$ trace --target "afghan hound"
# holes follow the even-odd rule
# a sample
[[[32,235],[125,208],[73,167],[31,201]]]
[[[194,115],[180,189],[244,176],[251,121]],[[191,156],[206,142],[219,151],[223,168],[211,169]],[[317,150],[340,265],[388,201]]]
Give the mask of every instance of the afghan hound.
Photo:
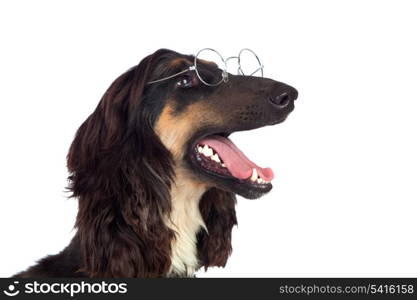
[[[231,240],[232,229],[237,223],[235,211],[236,194],[249,199],[258,198],[271,190],[272,169],[260,167],[246,157],[228,137],[234,132],[250,130],[283,122],[292,110],[298,93],[292,86],[266,78],[229,74],[210,61],[197,60],[193,55],[183,55],[167,49],[160,49],[120,76],[110,85],[95,110],[85,121],[78,130],[68,152],[69,190],[79,204],[75,225],[76,233],[69,245],[58,254],[47,256],[25,271],[18,273],[16,277],[192,277],[198,269],[225,265],[232,251]],[[206,84],[208,80],[216,81],[220,77],[221,84]],[[191,67],[198,62],[198,70]]]

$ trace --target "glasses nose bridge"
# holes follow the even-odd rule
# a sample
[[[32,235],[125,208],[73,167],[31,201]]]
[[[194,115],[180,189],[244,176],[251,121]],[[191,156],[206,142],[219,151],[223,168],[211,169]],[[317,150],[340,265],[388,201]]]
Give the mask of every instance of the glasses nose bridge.
[[[224,71],[229,72],[230,72],[230,61],[235,60],[237,61],[237,68],[236,73],[239,74],[240,65],[239,61],[239,57],[237,56],[230,56],[225,59],[225,66],[226,70]]]
[[[230,72],[230,67],[228,64],[229,61],[236,60],[237,62],[237,66],[236,75],[248,76],[252,76],[256,73],[260,71],[261,73],[261,77],[263,77],[263,70],[264,66],[257,55],[254,51],[248,48],[244,48],[239,52],[238,56],[231,56],[227,58],[224,60],[225,64],[226,72]],[[242,64],[241,63],[242,59],[241,56],[244,51],[250,52],[254,57],[257,61],[259,65],[255,70],[250,70],[250,72],[246,72],[249,70],[243,70]]]

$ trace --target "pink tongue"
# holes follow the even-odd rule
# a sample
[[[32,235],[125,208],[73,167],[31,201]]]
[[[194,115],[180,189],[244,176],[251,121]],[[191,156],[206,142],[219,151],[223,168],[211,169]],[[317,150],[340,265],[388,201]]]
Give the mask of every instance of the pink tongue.
[[[224,137],[218,136],[211,136],[204,139],[199,142],[200,145],[207,145],[213,149],[217,152],[220,158],[224,163],[231,174],[235,177],[241,179],[246,179],[250,178],[252,174],[252,170],[255,168],[257,170],[258,176],[267,181],[271,181],[274,177],[273,171],[269,168],[261,168],[251,161],[234,145],[232,141]]]

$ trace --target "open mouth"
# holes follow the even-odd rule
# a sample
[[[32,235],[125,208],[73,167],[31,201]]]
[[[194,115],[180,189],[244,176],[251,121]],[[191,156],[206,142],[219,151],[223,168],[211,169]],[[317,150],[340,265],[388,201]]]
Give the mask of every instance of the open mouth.
[[[227,134],[217,134],[204,137],[196,142],[193,147],[192,156],[192,160],[205,173],[218,180],[222,180],[231,183],[236,188],[238,193],[249,198],[255,198],[269,191],[272,187],[271,182],[274,177],[273,171],[269,168],[262,168],[249,159],[227,136]]]

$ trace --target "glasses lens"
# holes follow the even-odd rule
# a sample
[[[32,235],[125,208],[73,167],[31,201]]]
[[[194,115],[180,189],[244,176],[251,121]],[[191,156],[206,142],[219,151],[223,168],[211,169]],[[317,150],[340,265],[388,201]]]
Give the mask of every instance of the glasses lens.
[[[196,72],[199,78],[204,84],[212,86],[220,84],[223,80],[223,74],[226,70],[225,62],[220,54],[216,51],[209,48],[200,50],[196,56]]]
[[[259,59],[255,53],[251,50],[246,48],[240,51],[239,55],[239,59],[240,67],[239,72],[241,75],[250,76],[259,76],[263,77],[263,68],[261,63]]]

